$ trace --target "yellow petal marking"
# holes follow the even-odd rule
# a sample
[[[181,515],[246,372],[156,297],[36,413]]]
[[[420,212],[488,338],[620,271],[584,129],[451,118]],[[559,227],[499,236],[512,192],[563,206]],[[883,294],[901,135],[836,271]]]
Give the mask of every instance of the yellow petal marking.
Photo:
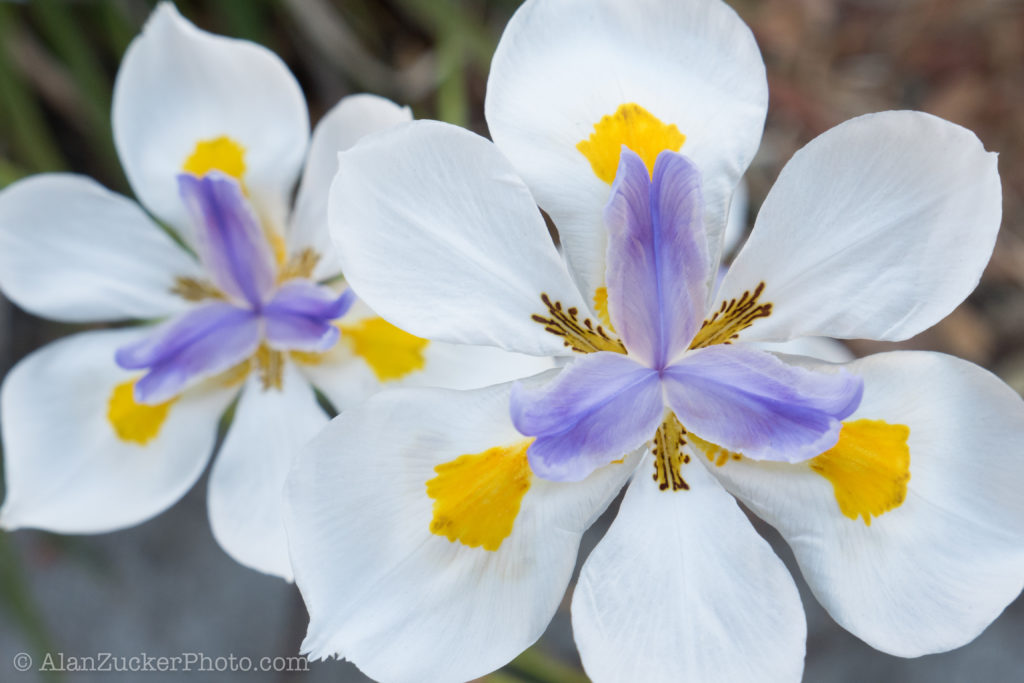
[[[527,439],[516,443],[492,448],[480,453],[464,455],[435,467],[436,476],[425,483],[427,495],[435,501],[430,529],[432,533],[469,547],[482,547],[486,550],[496,551],[511,533],[524,496],[531,486],[532,475],[527,458],[527,449],[534,439]]]
[[[576,147],[589,161],[594,172],[600,179],[609,184],[613,182],[617,172],[622,145],[626,146],[642,159],[652,175],[656,159],[659,153],[665,150],[677,152],[685,142],[686,136],[680,132],[675,124],[666,124],[636,103],[621,104],[614,114],[604,116],[594,126],[594,131],[589,138],[578,143]]]
[[[168,415],[171,406],[176,399],[171,399],[161,404],[151,405],[136,402],[134,395],[135,379],[117,385],[111,393],[108,403],[107,418],[118,438],[124,441],[144,445],[157,436]]]
[[[428,344],[427,340],[412,335],[396,327],[379,317],[371,317],[340,327],[342,334],[351,342],[354,352],[368,363],[380,381],[384,381],[398,379],[425,366],[424,350]]]
[[[716,444],[706,441],[691,433],[686,436],[689,443],[704,454],[716,467],[721,467],[731,460],[739,460],[743,458],[740,454],[730,451]]]
[[[870,527],[871,519],[898,507],[904,502],[910,477],[910,452],[907,440],[911,430],[904,424],[890,424],[880,420],[863,419],[843,423],[838,443],[833,448],[809,461],[810,467],[832,483],[836,499],[842,514],[854,520],[861,518]]]
[[[607,287],[601,286],[596,289],[593,298],[595,307],[595,311],[602,322],[606,326],[610,332],[616,332],[612,324],[608,307],[608,294]]]
[[[269,226],[269,224],[265,224],[264,231],[279,271],[279,282],[288,279],[281,275],[287,266],[289,260],[286,241],[281,233]]]
[[[193,151],[183,164],[183,171],[200,177],[212,170],[218,170],[241,181],[246,169],[244,160],[245,148],[239,143],[227,136],[221,136],[197,142]]]

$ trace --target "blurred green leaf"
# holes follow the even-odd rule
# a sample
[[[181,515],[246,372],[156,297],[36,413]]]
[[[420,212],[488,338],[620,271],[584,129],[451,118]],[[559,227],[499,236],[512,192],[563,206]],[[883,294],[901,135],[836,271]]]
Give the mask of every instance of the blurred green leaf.
[[[19,160],[33,172],[64,170],[66,166],[48,127],[37,100],[13,65],[7,50],[12,32],[21,29],[21,21],[14,16],[15,8],[0,3],[0,123],[5,131]]]
[[[39,27],[40,31],[68,69],[79,92],[88,124],[86,128],[94,158],[100,162],[105,172],[119,178],[120,168],[114,148],[110,120],[112,84],[98,56],[95,41],[89,40],[90,32],[82,30],[82,23],[85,19],[84,13],[69,10],[67,3],[56,0],[34,0],[30,5],[31,12]]]

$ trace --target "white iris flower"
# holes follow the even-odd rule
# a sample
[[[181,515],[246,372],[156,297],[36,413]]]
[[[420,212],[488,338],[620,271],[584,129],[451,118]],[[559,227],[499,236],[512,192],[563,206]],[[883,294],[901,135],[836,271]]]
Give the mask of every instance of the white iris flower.
[[[211,35],[192,26],[169,4],[161,4],[128,49],[116,79],[112,117],[115,142],[128,179],[143,207],[172,229],[188,250],[165,233],[140,206],[82,176],[46,173],[16,183],[0,192],[0,289],[17,304],[36,315],[76,323],[122,320],[167,320],[161,325],[85,332],[60,340],[28,356],[9,373],[1,392],[7,498],[0,513],[3,528],[33,527],[64,533],[104,532],[136,524],[168,508],[195,483],[210,459],[221,414],[238,397],[234,419],[213,466],[209,486],[209,514],[215,538],[230,555],[247,566],[288,579],[292,577],[281,516],[282,487],[292,453],[329,421],[314,392],[316,386],[340,410],[389,383],[472,387],[538,372],[551,362],[485,349],[434,343],[405,333],[377,316],[337,282],[341,272],[326,230],[327,188],[337,166],[337,153],[365,134],[411,120],[410,111],[373,95],[347,97],[325,115],[310,139],[308,115],[300,87],[281,60],[258,44]],[[302,170],[294,207],[290,197]]]
[[[990,255],[1002,215],[997,161],[969,130],[918,112],[889,112],[853,119],[819,136],[791,159],[765,201],[749,239],[715,294],[711,294],[730,197],[758,145],[768,100],[764,68],[750,29],[720,0],[528,0],[514,16],[499,43],[488,85],[486,112],[494,143],[443,123],[416,122],[368,137],[343,155],[330,195],[329,222],[347,274],[359,295],[389,319],[426,338],[566,357],[564,366],[527,381],[465,392],[421,389],[385,391],[336,419],[298,456],[289,479],[287,521],[296,577],[312,618],[303,649],[314,657],[343,655],[377,680],[461,681],[480,676],[511,660],[543,633],[571,578],[581,534],[629,481],[614,525],[584,564],[572,603],[575,637],[587,672],[594,681],[800,681],[807,627],[795,584],[780,559],[751,527],[736,498],[783,533],[815,595],[837,622],[879,650],[910,658],[970,642],[1024,586],[1024,402],[996,377],[967,362],[932,352],[885,353],[836,366],[806,358],[768,355],[751,344],[815,336],[901,340],[935,324],[971,293]],[[559,230],[565,262],[550,239],[538,203]]]

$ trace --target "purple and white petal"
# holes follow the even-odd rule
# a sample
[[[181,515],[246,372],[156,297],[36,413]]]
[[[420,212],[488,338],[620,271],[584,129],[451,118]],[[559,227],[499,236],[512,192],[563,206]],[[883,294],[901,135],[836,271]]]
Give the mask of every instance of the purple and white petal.
[[[686,428],[701,438],[753,459],[798,462],[815,456],[834,446],[838,438],[841,420],[851,414],[859,404],[863,390],[863,380],[841,369],[831,372],[811,370],[787,364],[772,354],[749,347],[718,345],[692,352],[664,372],[666,401]]]
[[[224,302],[214,302],[202,306],[157,328],[152,334],[139,341],[120,348],[115,354],[116,363],[124,369],[148,369],[147,373],[135,385],[136,400],[147,403],[159,403],[172,398],[194,381],[223,371],[244,360],[255,352],[260,343],[262,322],[259,316],[253,312]]]
[[[511,396],[511,414],[514,425],[524,435],[536,437],[528,452],[530,466],[538,476],[557,481],[580,481],[598,468],[624,456],[652,437],[664,413],[658,373],[620,354],[601,352],[583,356],[566,367],[547,385],[529,389],[523,384],[514,385]]]
[[[192,218],[201,259],[215,283],[223,292],[240,301],[245,301],[258,308],[274,287],[276,275],[274,256],[257,217],[249,206],[237,181],[219,172],[212,172],[200,177],[189,174],[179,174],[178,179],[180,195]]]
[[[628,148],[623,148],[616,177],[604,216],[609,232],[607,256],[607,284],[610,315],[629,352],[642,362],[654,368],[663,368],[689,345],[703,317],[708,288],[707,247],[702,217],[703,205],[700,173],[686,157],[672,152],[662,152],[656,162],[652,181],[644,162]]]
[[[324,351],[330,348],[337,342],[340,333],[332,321],[344,315],[355,300],[354,292],[349,288],[339,296],[330,289],[307,280],[292,280],[282,285],[263,309],[266,323],[266,339],[272,347],[284,350]]]

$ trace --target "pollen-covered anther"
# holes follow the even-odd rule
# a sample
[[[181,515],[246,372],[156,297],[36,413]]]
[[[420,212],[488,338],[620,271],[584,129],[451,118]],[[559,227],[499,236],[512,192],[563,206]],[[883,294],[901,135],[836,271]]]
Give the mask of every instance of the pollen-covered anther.
[[[284,354],[280,351],[274,350],[265,344],[261,344],[254,356],[255,362],[263,390],[277,389],[281,391],[283,384]]]
[[[689,455],[684,450],[686,433],[685,429],[673,413],[669,413],[657,430],[652,445],[652,453],[654,457],[655,471],[653,477],[662,491],[670,491],[688,490],[689,486],[681,474],[682,466],[690,461]]]
[[[532,319],[536,322],[542,324],[549,333],[562,337],[564,345],[579,353],[592,353],[600,351],[607,351],[625,354],[626,350],[622,342],[607,332],[601,324],[594,324],[589,317],[580,320],[578,308],[572,307],[565,309],[560,301],[554,301],[545,293],[541,293],[541,299],[548,311],[548,316],[533,314]]]
[[[306,248],[293,255],[285,262],[280,271],[278,277],[278,281],[281,282],[296,278],[302,278],[311,279],[315,268],[320,260],[320,256],[313,248]]]
[[[179,276],[175,278],[175,283],[171,290],[172,293],[177,295],[188,301],[196,302],[211,299],[223,299],[224,295],[218,288],[208,281],[190,277]]]
[[[761,282],[752,292],[746,291],[738,298],[734,298],[722,303],[721,307],[705,320],[690,345],[691,349],[702,348],[718,344],[728,344],[737,339],[741,332],[752,325],[758,318],[765,318],[771,315],[773,306],[770,302],[761,303],[760,298],[765,288],[765,283]]]

